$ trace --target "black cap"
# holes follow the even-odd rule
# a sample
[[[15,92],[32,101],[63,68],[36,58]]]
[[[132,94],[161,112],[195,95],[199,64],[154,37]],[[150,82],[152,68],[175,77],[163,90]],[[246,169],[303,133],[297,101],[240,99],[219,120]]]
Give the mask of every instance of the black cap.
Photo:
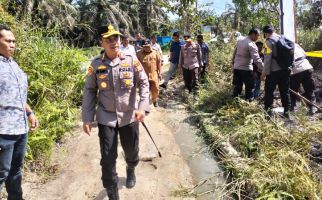
[[[265,33],[269,33],[269,34],[274,32],[274,28],[270,25],[267,25],[263,27],[263,32]]]
[[[149,45],[150,45],[150,40],[149,39],[145,39],[143,40],[142,41],[142,46]]]
[[[197,35],[197,39],[203,39],[203,35],[202,34],[198,34],[200,35]]]

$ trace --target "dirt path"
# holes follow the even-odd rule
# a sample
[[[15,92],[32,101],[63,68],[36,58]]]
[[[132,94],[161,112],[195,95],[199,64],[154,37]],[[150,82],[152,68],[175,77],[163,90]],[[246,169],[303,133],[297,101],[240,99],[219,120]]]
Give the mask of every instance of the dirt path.
[[[97,128],[94,129],[92,136],[89,137],[82,132],[81,127],[77,127],[74,133],[75,136],[67,141],[62,149],[53,157],[60,159],[59,164],[61,166],[56,177],[44,184],[33,183],[30,176],[23,186],[26,199],[31,200],[85,200],[89,199],[100,200],[104,200],[108,199],[100,179],[101,173],[99,162],[100,162],[99,144],[97,133]],[[161,108],[153,111],[146,119],[146,123],[152,133],[155,140],[158,145],[163,157],[161,158],[156,158],[149,162],[145,162],[141,161],[136,171],[137,179],[137,184],[135,188],[129,190],[125,186],[125,172],[126,164],[125,164],[122,150],[119,144],[119,156],[117,162],[117,170],[119,177],[120,199],[138,200],[153,199],[157,200],[170,199],[184,199],[182,198],[176,198],[170,195],[174,190],[179,189],[180,185],[190,187],[192,186],[192,179],[188,165],[182,156],[179,148],[175,141],[174,135],[172,130],[164,124],[163,119],[165,115]],[[143,127],[140,127],[140,157],[156,157],[157,153],[150,139],[146,133]]]

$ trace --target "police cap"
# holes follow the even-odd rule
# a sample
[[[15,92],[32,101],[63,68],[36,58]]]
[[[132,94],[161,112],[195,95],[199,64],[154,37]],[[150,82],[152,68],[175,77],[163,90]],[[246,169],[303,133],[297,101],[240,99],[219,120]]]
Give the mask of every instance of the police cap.
[[[115,29],[111,24],[107,26],[101,26],[97,28],[98,34],[103,38],[107,38],[113,35],[122,35],[119,31],[115,30]]]

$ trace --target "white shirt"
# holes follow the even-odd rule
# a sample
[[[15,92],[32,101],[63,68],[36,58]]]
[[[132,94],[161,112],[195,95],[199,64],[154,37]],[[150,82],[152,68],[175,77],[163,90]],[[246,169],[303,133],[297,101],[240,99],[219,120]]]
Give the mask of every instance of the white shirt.
[[[122,43],[120,49],[123,53],[131,55],[136,55],[136,53],[135,49],[133,45],[128,44],[128,45],[126,48]]]
[[[151,44],[151,46],[154,50],[155,49],[160,55],[162,59],[162,51],[160,45],[157,43],[153,44]]]

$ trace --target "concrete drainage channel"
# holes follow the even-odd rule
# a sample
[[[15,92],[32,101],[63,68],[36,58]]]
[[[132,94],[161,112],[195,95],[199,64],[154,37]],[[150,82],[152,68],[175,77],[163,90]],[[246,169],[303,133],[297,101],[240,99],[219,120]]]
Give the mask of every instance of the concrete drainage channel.
[[[187,112],[185,107],[179,101],[175,100],[167,100],[165,107],[165,123],[171,127],[174,131],[176,140],[178,145],[180,146],[181,152],[188,164],[190,168],[192,176],[194,181],[197,186],[193,191],[198,195],[197,200],[224,199],[224,195],[223,186],[226,182],[223,170],[221,170],[217,162],[214,157],[212,152],[207,151],[207,146],[203,143],[203,139],[197,136],[198,130],[197,128],[191,125],[192,122]]]

